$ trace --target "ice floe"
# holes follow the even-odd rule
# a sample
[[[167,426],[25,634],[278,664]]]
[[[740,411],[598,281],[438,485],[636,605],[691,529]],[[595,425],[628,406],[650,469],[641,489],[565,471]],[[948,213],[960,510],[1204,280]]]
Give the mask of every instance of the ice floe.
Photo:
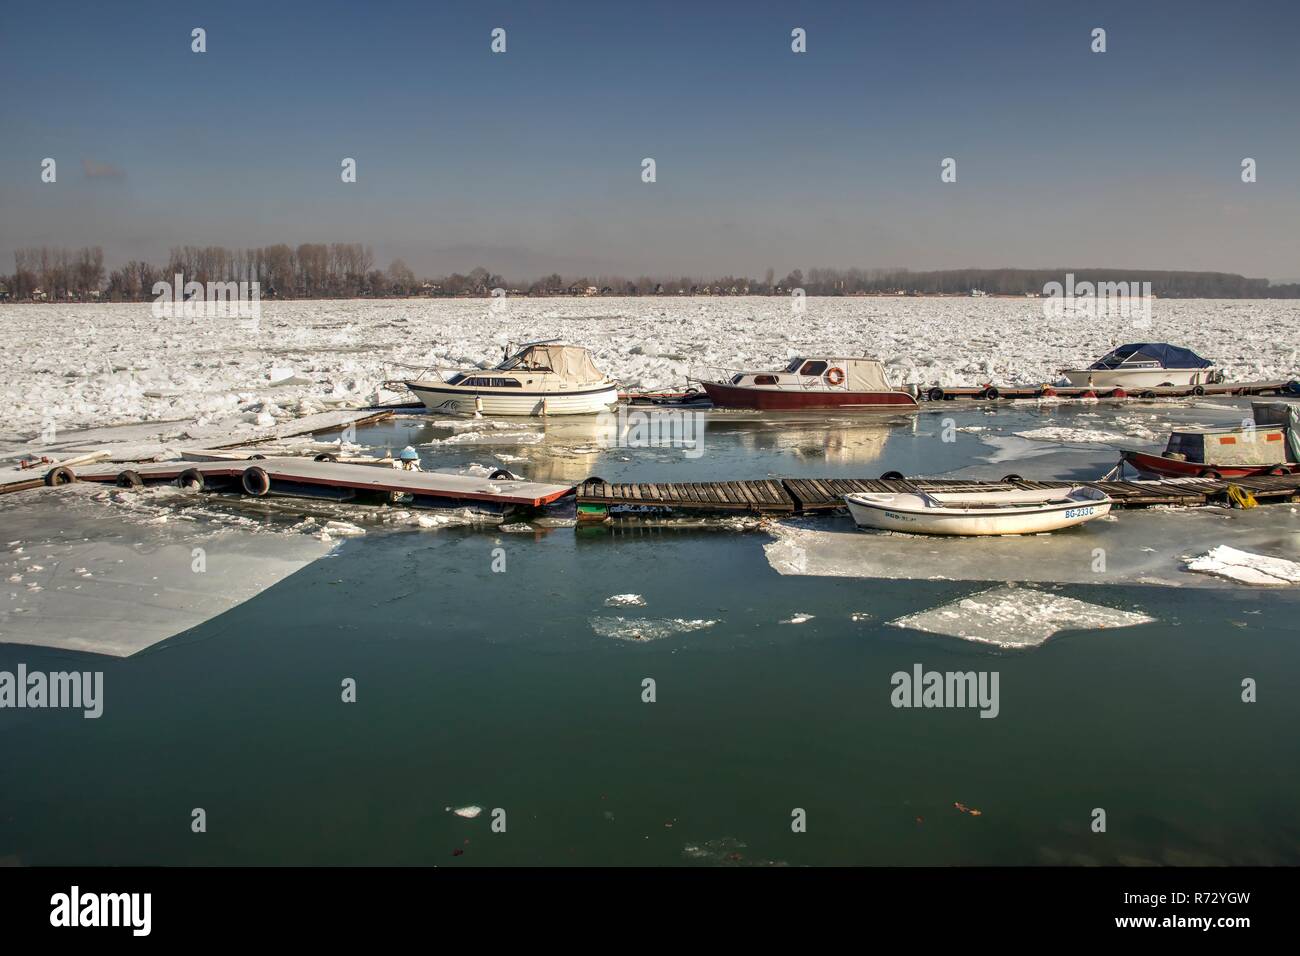
[[[1041,427],[1036,429],[1013,432],[1015,436],[1025,439],[1070,444],[1111,444],[1126,440],[1126,436],[1117,433],[1091,429],[1060,427]]]
[[[1264,586],[1283,586],[1300,584],[1300,562],[1242,551],[1225,545],[1215,548],[1203,555],[1187,560],[1186,567],[1190,571],[1214,575],[1247,585]]]
[[[642,595],[631,593],[613,595],[606,598],[604,604],[611,607],[636,606],[646,606],[646,601]]]
[[[1226,579],[1209,574],[1187,574],[1187,555],[1200,555],[1228,541],[1238,549],[1288,552],[1287,538],[1300,539],[1300,514],[1284,507],[1270,506],[1246,510],[1157,508],[1121,512],[1114,520],[1095,521],[1083,527],[1051,534],[987,538],[953,538],[859,532],[847,517],[770,521],[765,529],[773,538],[763,546],[769,565],[780,574],[877,579],[1000,581],[1102,585],[1149,585],[1222,588],[1234,586]]]
[[[670,618],[654,619],[647,618],[593,617],[590,622],[594,632],[599,636],[627,641],[651,641],[708,628],[719,622],[715,620]]]
[[[1060,631],[1129,627],[1152,622],[1154,618],[1140,613],[1115,609],[1036,589],[1003,586],[964,598],[946,605],[899,618],[889,622],[892,626],[924,631],[1007,648],[1038,646]]]

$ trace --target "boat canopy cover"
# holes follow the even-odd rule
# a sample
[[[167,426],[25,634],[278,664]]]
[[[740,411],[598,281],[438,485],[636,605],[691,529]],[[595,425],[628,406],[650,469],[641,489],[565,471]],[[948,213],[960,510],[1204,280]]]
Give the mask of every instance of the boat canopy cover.
[[[891,388],[883,367],[879,360],[855,359],[831,360],[836,364],[842,363],[846,373],[845,387],[847,391],[856,392],[889,391]]]
[[[1289,402],[1252,402],[1253,415],[1255,424],[1259,426],[1281,426],[1286,429],[1287,443],[1289,455],[1288,461],[1300,463],[1300,404]]]
[[[1163,343],[1138,343],[1123,345],[1115,349],[1090,366],[1091,369],[1100,370],[1116,369],[1124,366],[1155,362],[1164,369],[1200,369],[1212,367],[1213,363],[1199,356],[1191,350]]]
[[[552,344],[530,345],[498,367],[502,370],[524,368],[554,371],[565,383],[578,384],[592,384],[602,382],[605,377],[595,366],[589,351],[583,347]]]

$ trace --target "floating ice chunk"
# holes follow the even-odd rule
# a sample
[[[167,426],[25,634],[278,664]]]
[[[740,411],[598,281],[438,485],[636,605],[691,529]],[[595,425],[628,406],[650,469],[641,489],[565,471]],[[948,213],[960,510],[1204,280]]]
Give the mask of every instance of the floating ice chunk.
[[[433,439],[422,444],[425,448],[446,445],[501,444],[538,444],[544,439],[545,435],[535,432],[511,432],[497,433],[473,431],[465,431],[450,436],[444,439]]]
[[[629,641],[652,641],[683,633],[704,629],[716,624],[717,620],[658,619],[611,617],[597,617],[590,620],[592,628],[599,636]]]
[[[331,520],[326,523],[324,529],[324,533],[331,535],[350,536],[365,535],[365,529],[348,522]]]
[[[608,597],[603,604],[610,607],[625,606],[646,606],[646,601],[642,596],[637,594],[630,593],[626,594],[619,594]]]
[[[1300,584],[1300,562],[1246,552],[1227,546],[1218,546],[1205,554],[1185,561],[1187,570],[1219,576],[1244,584],[1260,586],[1282,586]]]
[[[1149,623],[1155,619],[1140,613],[1118,610],[1035,589],[1004,586],[967,597],[946,605],[899,618],[889,623],[893,626],[947,635],[1003,647],[1028,647],[1040,645],[1059,631],[1126,627]]]
[[[813,619],[815,615],[807,612],[796,612],[791,618],[779,622],[785,624],[801,624]]]
[[[463,818],[472,819],[480,815],[482,811],[482,807],[475,805],[471,805],[451,810],[454,814]]]
[[[498,530],[502,532],[513,533],[529,533],[535,530],[532,525],[526,522],[517,522],[501,525]]]
[[[1126,440],[1124,435],[1097,430],[1071,428],[1067,427],[1042,427],[1036,429],[1014,432],[1016,436],[1026,439],[1072,444],[1109,444]]]

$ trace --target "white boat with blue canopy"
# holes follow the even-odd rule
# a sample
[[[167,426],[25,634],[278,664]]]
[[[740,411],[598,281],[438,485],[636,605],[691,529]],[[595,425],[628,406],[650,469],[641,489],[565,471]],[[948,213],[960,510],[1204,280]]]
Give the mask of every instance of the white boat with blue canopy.
[[[1208,384],[1221,380],[1221,375],[1216,370],[1213,363],[1188,349],[1164,343],[1133,343],[1119,346],[1085,369],[1061,370],[1072,386],[1107,388],[1152,388],[1164,386],[1194,386]]]

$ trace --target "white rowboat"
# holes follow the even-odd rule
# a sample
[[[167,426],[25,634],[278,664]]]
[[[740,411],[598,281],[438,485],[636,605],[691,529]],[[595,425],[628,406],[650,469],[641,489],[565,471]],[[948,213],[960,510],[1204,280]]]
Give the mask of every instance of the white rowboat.
[[[931,493],[920,491],[893,494],[861,493],[846,495],[845,501],[857,527],[919,534],[973,536],[1034,534],[1052,531],[1084,523],[1109,513],[1113,500],[1103,492],[1087,486],[1074,486],[1069,488],[1045,490],[995,490],[976,492]]]

